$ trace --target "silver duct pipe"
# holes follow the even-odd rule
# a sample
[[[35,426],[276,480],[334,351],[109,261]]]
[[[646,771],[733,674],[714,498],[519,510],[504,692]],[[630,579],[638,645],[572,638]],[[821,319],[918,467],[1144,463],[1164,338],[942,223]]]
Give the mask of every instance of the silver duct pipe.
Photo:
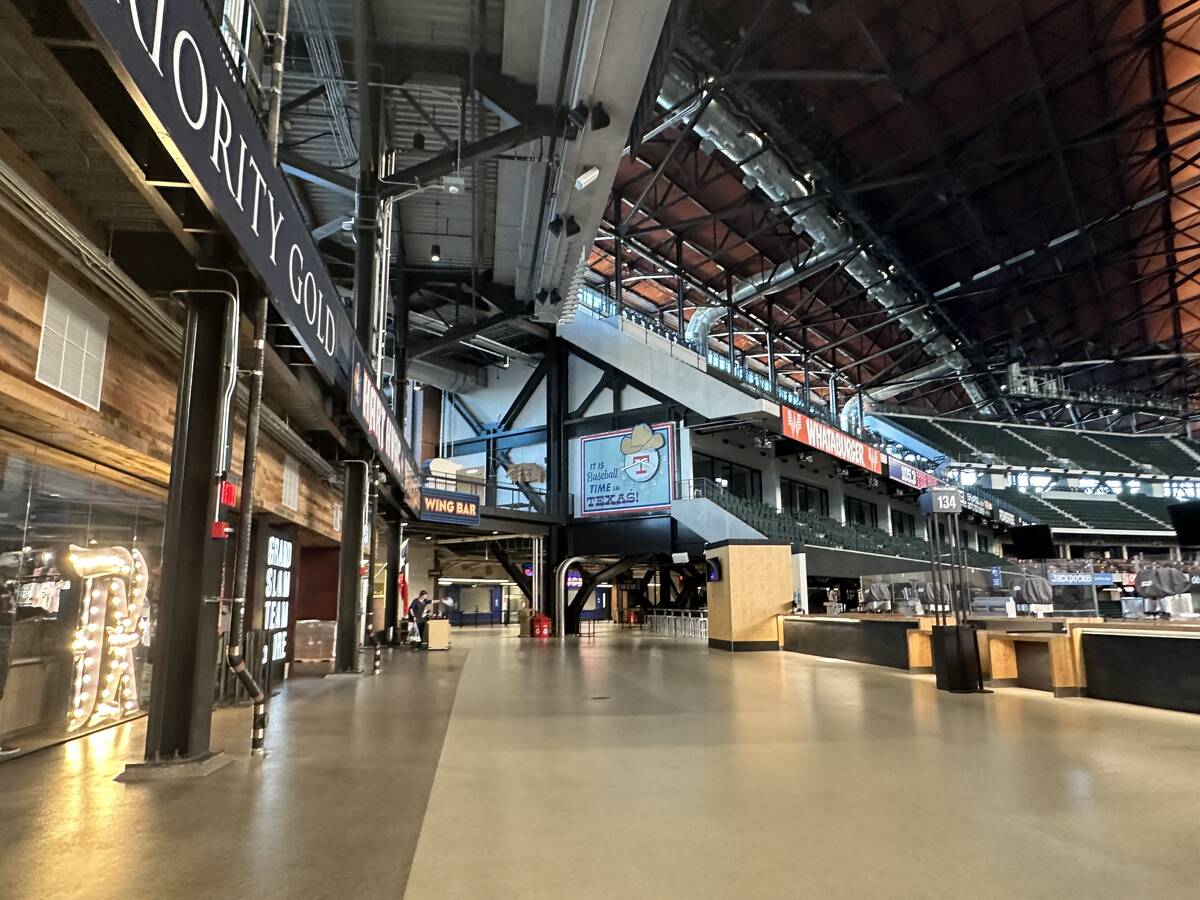
[[[697,310],[687,322],[685,330],[685,339],[702,347],[707,347],[710,333],[713,325],[725,315],[726,309],[720,306],[708,306]]]
[[[407,368],[407,379],[438,388],[443,391],[458,394],[466,394],[487,386],[486,370],[480,369],[473,370],[467,367],[454,365],[448,363],[434,364],[421,359],[409,361]]]
[[[738,307],[750,302],[758,297],[782,291],[828,266],[850,246],[849,235],[839,231],[839,239],[835,245],[803,254],[777,267],[738,282],[732,293],[733,306]],[[725,307],[706,307],[696,312],[686,326],[685,338],[706,347],[712,325],[725,315]]]
[[[763,140],[718,96],[709,105],[694,127],[695,132],[741,170],[747,186],[759,188],[793,218],[795,231],[806,233],[822,248],[848,248],[852,237],[827,204],[806,201],[812,189],[794,174],[787,161],[770,147],[764,149]],[[845,263],[844,271],[865,289],[867,296],[885,310],[919,306],[917,299],[911,296],[871,259],[865,251],[860,250]],[[937,358],[938,374],[967,371],[968,364],[951,340],[941,333],[926,310],[917,308],[898,316],[898,321],[921,341],[927,353]],[[676,58],[667,72],[657,102],[667,109],[687,103],[695,94],[699,79]],[[788,264],[790,271],[781,270],[769,282],[771,290],[781,290],[808,274],[801,259]],[[973,402],[986,406],[987,400],[973,377],[961,381]],[[758,289],[745,288],[750,297]]]
[[[773,270],[763,272],[744,281],[733,291],[733,302],[737,305],[743,305],[759,297],[783,291],[830,265],[852,247],[851,235],[846,231],[839,231],[836,243],[832,245],[823,245],[784,263]]]
[[[696,309],[685,330],[685,338],[695,343],[703,351],[708,348],[708,336],[713,324],[725,315],[725,299],[698,281],[685,269],[680,271],[673,261],[658,256],[649,248],[632,238],[626,237],[622,242],[624,247],[663,268],[669,273],[680,276],[691,291],[704,297],[711,305]],[[803,393],[803,384],[786,375],[781,375],[777,377],[784,386]],[[602,228],[598,232],[598,238],[616,239],[614,235]],[[742,280],[734,278],[734,296],[743,284]],[[695,330],[690,326],[696,321]]]

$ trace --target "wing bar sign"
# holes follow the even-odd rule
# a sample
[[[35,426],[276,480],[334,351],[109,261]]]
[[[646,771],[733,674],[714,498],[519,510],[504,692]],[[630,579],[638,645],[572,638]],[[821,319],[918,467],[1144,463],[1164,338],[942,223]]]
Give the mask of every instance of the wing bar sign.
[[[222,42],[202,3],[159,0],[75,0],[104,44],[111,63],[143,111],[174,148],[173,156],[208,205],[225,223],[268,288],[271,299],[324,378],[332,384],[344,385],[350,373],[353,332],[337,291],[320,260],[319,253],[282,173],[272,163],[268,146],[230,68]]]
[[[477,525],[480,520],[479,498],[475,495],[466,493],[427,489],[421,493],[420,510],[421,520],[456,524]]]
[[[835,457],[880,475],[883,470],[883,455],[879,450],[853,437],[847,433],[803,414],[785,404],[782,409],[782,431],[785,436]]]

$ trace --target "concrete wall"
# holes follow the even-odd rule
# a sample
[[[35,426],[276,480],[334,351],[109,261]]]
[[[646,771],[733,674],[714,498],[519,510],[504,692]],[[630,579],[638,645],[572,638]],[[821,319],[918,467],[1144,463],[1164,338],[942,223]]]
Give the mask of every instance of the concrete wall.
[[[434,567],[434,545],[432,541],[426,541],[419,537],[409,538],[408,567],[409,599],[414,599],[421,590],[428,591],[431,597],[436,596],[437,585],[435,580],[428,575],[429,570]]]

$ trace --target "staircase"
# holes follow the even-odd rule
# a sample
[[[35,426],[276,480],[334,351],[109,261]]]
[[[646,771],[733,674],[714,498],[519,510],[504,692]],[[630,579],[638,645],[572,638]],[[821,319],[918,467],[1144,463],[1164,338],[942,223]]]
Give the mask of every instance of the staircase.
[[[1059,458],[1057,453],[1052,452],[1030,440],[1020,433],[1022,429],[1010,428],[1005,428],[1004,431],[1009,435],[1029,446],[1045,456],[1049,460],[1053,461]]]
[[[935,420],[931,419],[930,422],[936,429],[950,437],[953,440],[970,448],[976,455],[982,459],[986,454],[978,447],[960,435],[946,428]]]
[[[1114,495],[1115,500],[1124,507],[1136,513],[1146,519],[1157,524],[1164,529],[1168,530],[1172,528],[1171,524],[1157,517],[1122,500],[1120,496]]]
[[[1172,437],[1168,437],[1168,441],[1199,463],[1200,463],[1200,453],[1197,453],[1193,448],[1189,446],[1189,442]]]
[[[1104,444],[1082,431],[1079,433],[1083,438],[1095,445],[1128,461],[1133,465],[1132,471],[1138,471],[1142,465],[1141,461],[1133,458],[1122,452],[1114,447]]]

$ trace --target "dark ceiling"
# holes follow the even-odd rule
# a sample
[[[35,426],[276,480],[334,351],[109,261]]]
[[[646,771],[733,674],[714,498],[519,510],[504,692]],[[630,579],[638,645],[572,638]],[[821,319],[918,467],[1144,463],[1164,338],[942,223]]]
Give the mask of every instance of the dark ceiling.
[[[1012,361],[1070,376],[1071,387],[1111,386],[1187,398],[1200,389],[1192,354],[1200,350],[1200,206],[1200,1],[1161,5],[1153,0],[806,0],[694,0],[672,48],[697,73],[719,73],[717,92],[800,173],[813,173],[810,190],[846,218],[857,243],[896,268],[897,276],[943,331],[961,342],[971,376],[989,396],[1000,397],[999,373]],[[642,143],[618,174],[607,226],[622,224],[662,259],[675,260],[675,237],[684,237],[683,267],[706,286],[723,293],[725,277],[748,278],[805,253],[809,239],[726,159],[707,150],[679,124]],[[735,323],[737,349],[765,359],[765,323],[855,384],[877,385],[929,367],[934,355],[838,267],[825,266],[786,291],[748,303]],[[958,379],[908,385],[895,401],[949,412],[972,404]],[[626,283],[626,291],[673,312],[676,287],[644,256],[630,256],[631,275],[657,277]],[[596,274],[612,276],[612,242],[599,241],[590,263]],[[795,371],[794,357],[776,361],[778,372]],[[705,302],[690,290],[688,306]]]

